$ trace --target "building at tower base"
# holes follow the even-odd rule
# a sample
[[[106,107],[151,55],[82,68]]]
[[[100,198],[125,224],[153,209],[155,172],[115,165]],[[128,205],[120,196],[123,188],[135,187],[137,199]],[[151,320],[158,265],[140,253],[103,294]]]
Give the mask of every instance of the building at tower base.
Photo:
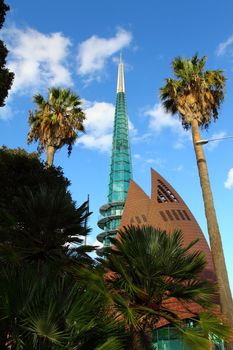
[[[120,224],[120,228],[130,225],[140,226],[141,225],[146,225],[165,230],[168,234],[177,229],[181,230],[183,234],[184,244],[187,245],[198,238],[198,241],[192,249],[194,251],[199,250],[205,254],[206,266],[203,272],[203,279],[216,280],[214,270],[211,252],[203,233],[201,229],[190,210],[181,197],[169,183],[158,173],[155,170],[151,169],[151,194],[150,198],[133,180],[131,180]],[[186,314],[183,318],[187,318]],[[197,311],[195,305],[195,311]]]
[[[198,241],[192,249],[204,252],[206,260],[205,279],[215,280],[214,268],[212,258],[211,252],[203,233],[201,229],[190,210],[180,196],[175,190],[159,173],[152,169],[151,170],[151,195],[150,197],[131,179],[128,192],[126,199],[125,205],[121,220],[120,227],[121,228],[128,225],[147,225],[164,230],[168,233],[178,229],[182,231],[184,238],[184,244],[188,244],[194,240],[198,239]]]
[[[151,226],[158,229],[165,230],[168,234],[177,229],[182,230],[184,243],[186,245],[197,239],[199,240],[191,250],[195,251],[199,250],[205,254],[206,266],[201,277],[205,280],[216,281],[211,252],[203,233],[201,229],[190,210],[181,197],[169,183],[155,170],[151,169],[151,196],[149,196],[131,179],[121,220],[119,230],[128,225],[143,226]],[[155,326],[153,334],[153,345],[155,349],[162,350],[160,349],[182,350],[186,349],[174,330],[169,325],[166,319],[161,319]],[[189,324],[191,318],[198,313],[203,311],[202,307],[194,302],[190,302],[185,304],[174,298],[171,298],[166,301],[166,306]],[[224,350],[224,346],[222,340],[215,340],[214,349]],[[216,296],[216,312],[220,313],[219,301]]]

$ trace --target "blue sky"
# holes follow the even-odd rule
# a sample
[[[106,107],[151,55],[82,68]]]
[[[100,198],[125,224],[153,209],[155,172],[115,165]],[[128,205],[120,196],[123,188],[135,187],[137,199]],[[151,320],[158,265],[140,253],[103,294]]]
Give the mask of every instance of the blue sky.
[[[74,147],[71,157],[68,159],[66,148],[56,153],[55,164],[63,167],[65,175],[72,181],[71,191],[74,199],[80,204],[90,195],[90,206],[93,213],[90,223],[93,230],[88,242],[94,243],[99,230],[96,225],[99,216],[98,208],[106,202],[108,185],[109,157],[116,89],[117,67],[120,49],[124,58],[128,116],[130,120],[131,148],[134,179],[146,192],[150,192],[150,167],[154,168],[166,178],[181,195],[195,216],[206,236],[207,230],[200,187],[190,134],[183,131],[178,120],[164,112],[159,101],[159,89],[163,84],[165,78],[171,76],[171,60],[177,55],[189,57],[195,53],[208,56],[207,69],[223,69],[228,78],[225,101],[221,108],[218,121],[206,132],[202,133],[203,138],[233,135],[232,119],[233,103],[233,29],[232,22],[233,4],[232,0],[158,1],[151,0],[137,1],[84,0],[51,1],[8,0],[11,9],[1,34],[9,49],[8,64],[15,73],[15,80],[6,107],[0,109],[0,143],[12,147],[22,147],[29,151],[36,150],[36,144],[28,146],[26,140],[28,129],[28,110],[33,109],[32,96],[38,92],[46,95],[47,88],[54,85],[58,86],[71,87],[85,102],[84,106],[87,116],[86,135],[80,136],[78,144]],[[233,289],[233,261],[232,257],[233,239],[232,231],[233,161],[232,153],[233,140],[220,141],[205,146],[206,154],[230,280]]]

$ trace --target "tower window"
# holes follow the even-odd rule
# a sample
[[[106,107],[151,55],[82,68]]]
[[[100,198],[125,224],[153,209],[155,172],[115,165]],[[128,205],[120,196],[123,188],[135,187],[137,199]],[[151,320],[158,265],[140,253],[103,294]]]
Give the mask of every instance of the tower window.
[[[186,220],[182,212],[180,211],[182,210],[177,210],[177,211],[179,214],[182,220]]]
[[[142,213],[142,218],[144,222],[147,222],[147,219],[145,215],[143,214]]]
[[[176,219],[176,220],[180,220],[180,219],[176,211],[177,210],[171,210],[173,214]]]
[[[164,212],[163,211],[159,211],[160,214],[164,221],[168,221],[166,216]]]
[[[169,188],[160,180],[158,180],[158,196],[162,201],[163,202],[178,202],[177,198],[175,196]],[[161,202],[160,200],[157,201]],[[163,195],[164,199],[162,197]]]
[[[166,210],[167,216],[168,214],[169,219],[173,221],[174,219],[172,215],[169,210]]]
[[[157,191],[158,197],[157,195],[158,202],[163,203],[164,203],[168,202],[167,198],[164,196],[162,192],[158,189],[158,193]]]
[[[182,210],[183,214],[185,215],[186,219],[190,221],[191,220],[189,216],[185,210]]]

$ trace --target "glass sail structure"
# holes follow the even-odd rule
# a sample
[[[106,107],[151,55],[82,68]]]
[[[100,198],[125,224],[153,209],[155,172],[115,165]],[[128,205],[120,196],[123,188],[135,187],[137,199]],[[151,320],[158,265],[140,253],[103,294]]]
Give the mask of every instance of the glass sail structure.
[[[113,135],[111,160],[108,191],[108,199],[107,203],[100,207],[100,211],[101,217],[98,222],[98,227],[103,230],[97,237],[98,241],[103,242],[104,248],[111,245],[109,238],[114,237],[119,226],[127,194],[130,181],[132,177],[132,170],[130,150],[128,121],[126,107],[126,102],[124,78],[124,65],[120,56],[120,61],[118,67],[117,89],[115,111]]]

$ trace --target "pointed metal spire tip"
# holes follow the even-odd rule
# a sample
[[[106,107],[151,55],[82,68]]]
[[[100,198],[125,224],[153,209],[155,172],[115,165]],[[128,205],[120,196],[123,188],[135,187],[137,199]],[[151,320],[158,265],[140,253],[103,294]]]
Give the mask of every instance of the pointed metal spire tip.
[[[118,67],[118,72],[117,89],[117,93],[120,92],[125,92],[124,77],[124,66],[122,60],[122,49],[120,52],[120,59]]]
[[[122,63],[122,49],[120,52],[120,63]]]

